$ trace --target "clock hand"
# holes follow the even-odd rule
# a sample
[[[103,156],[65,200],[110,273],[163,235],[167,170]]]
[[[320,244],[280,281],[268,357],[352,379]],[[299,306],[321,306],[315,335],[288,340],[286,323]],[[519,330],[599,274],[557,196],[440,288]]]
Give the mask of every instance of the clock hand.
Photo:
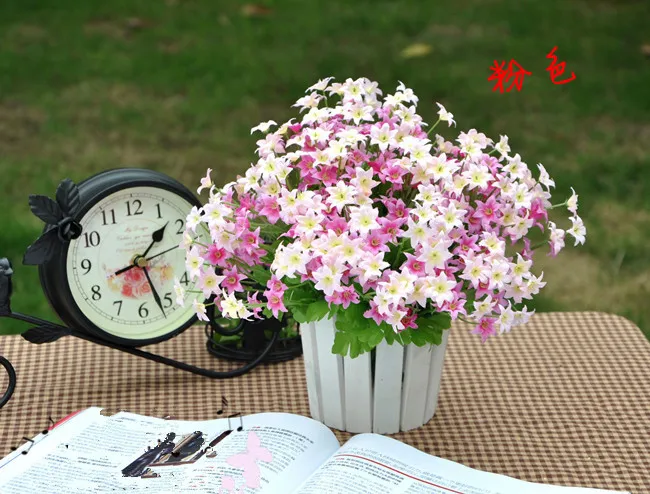
[[[151,256],[145,259],[148,261],[160,256],[161,256],[169,252],[178,248],[178,246],[175,246],[171,248],[164,251]]]
[[[163,227],[153,232],[152,237],[152,241],[143,254],[135,257],[135,262],[131,265],[121,269],[115,272],[114,275],[115,276],[119,275],[132,269],[135,267],[138,267],[137,261],[143,257],[144,259],[154,245],[159,242],[162,241],[165,229],[168,224],[168,221]],[[161,255],[168,251],[166,251],[158,255]]]
[[[157,305],[158,305],[166,319],[166,315],[160,298],[152,282],[147,269],[146,267],[142,267],[143,270],[149,284],[151,288],[154,299]]]
[[[121,274],[132,269],[137,266],[134,264],[131,265],[126,267],[119,270],[114,273],[114,276],[120,275]]]
[[[152,237],[152,241],[145,251],[140,257],[146,257],[149,252],[155,243],[162,241],[165,229],[168,224],[168,221],[163,227],[153,232]]]

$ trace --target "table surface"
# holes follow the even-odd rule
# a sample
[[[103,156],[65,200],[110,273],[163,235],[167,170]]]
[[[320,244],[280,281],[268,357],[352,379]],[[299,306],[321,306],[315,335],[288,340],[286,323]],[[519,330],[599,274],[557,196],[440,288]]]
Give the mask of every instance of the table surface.
[[[425,452],[476,468],[535,482],[628,490],[635,494],[650,493],[650,344],[635,325],[624,318],[598,312],[537,314],[525,325],[484,345],[462,324],[451,329],[436,416],[424,427],[393,436]],[[288,412],[310,416],[302,358],[286,363],[265,365],[244,376],[227,380],[211,380],[70,337],[46,345],[33,345],[16,336],[0,338],[0,352],[12,362],[17,371],[18,383],[14,397],[0,412],[0,456],[47,426],[49,417],[56,420],[73,411],[91,406],[192,420],[217,418],[222,396],[228,397],[228,413]],[[217,360],[206,352],[203,328],[192,328],[179,336],[148,350],[221,371],[233,366]],[[336,431],[341,442],[351,435]]]

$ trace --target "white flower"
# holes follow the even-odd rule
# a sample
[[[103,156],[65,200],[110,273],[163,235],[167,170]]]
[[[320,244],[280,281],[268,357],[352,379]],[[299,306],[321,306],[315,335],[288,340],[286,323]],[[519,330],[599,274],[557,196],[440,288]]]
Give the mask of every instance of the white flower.
[[[443,243],[439,243],[433,246],[431,245],[425,244],[422,249],[420,256],[416,259],[425,263],[425,271],[429,274],[434,274],[436,269],[444,269],[446,263],[453,255]]]
[[[329,194],[325,201],[339,211],[345,206],[354,202],[354,200],[356,193],[356,189],[352,186],[347,184],[341,180],[337,182],[336,186],[326,188],[327,193]]]
[[[555,187],[555,182],[550,177],[544,166],[541,163],[537,165],[540,172],[539,182],[545,186],[546,186],[547,190],[551,188],[551,187]]]
[[[174,289],[176,296],[176,304],[182,307],[186,306],[185,305],[185,302],[186,292],[184,288],[181,284],[177,277],[174,280]]]
[[[548,221],[549,236],[549,240],[551,251],[551,255],[555,256],[564,248],[565,244],[565,231],[558,228],[554,222]]]
[[[306,235],[310,236],[313,234],[323,230],[321,223],[324,217],[317,212],[313,210],[308,210],[305,215],[300,215],[296,216],[296,233],[302,235]]]
[[[514,323],[515,316],[510,303],[508,302],[508,307],[500,306],[500,313],[497,319],[497,323],[499,327],[499,335],[505,332],[509,332]]]
[[[575,192],[575,190],[571,186],[572,193],[571,197],[567,200],[567,208],[571,213],[575,215],[577,214],[578,202],[578,196]]]
[[[400,304],[405,297],[405,293],[401,282],[395,278],[394,273],[389,279],[389,281],[385,281],[379,282],[379,286],[377,289],[377,294],[382,293],[391,303],[396,305]]]
[[[341,287],[341,272],[335,267],[331,265],[323,265],[315,271],[313,273],[314,280],[317,282],[314,287],[329,296],[333,295],[335,291],[338,291]]]
[[[491,263],[489,274],[488,272],[488,278],[490,282],[489,287],[490,289],[494,289],[501,290],[505,284],[510,282],[512,278],[509,274],[510,270],[510,266],[508,262],[500,260],[496,260]]]
[[[200,180],[201,185],[200,186],[197,190],[197,194],[199,194],[200,195],[203,189],[208,189],[212,187],[213,183],[210,175],[212,171],[209,167],[207,170],[206,176]]]
[[[361,103],[357,103],[346,109],[345,116],[346,120],[353,120],[356,125],[359,125],[361,121],[372,121],[374,111],[373,107],[369,105],[365,105]]]
[[[439,103],[435,103],[438,105],[439,109],[438,114],[441,121],[447,122],[450,128],[452,124],[456,125],[456,123],[453,118],[453,114],[447,111],[444,106]]]
[[[200,274],[200,270],[204,263],[203,257],[201,256],[197,247],[193,246],[187,254],[186,257],[186,266],[189,276],[193,279],[197,278]]]
[[[463,173],[463,177],[467,180],[468,184],[468,188],[471,190],[477,187],[480,189],[486,188],[492,176],[486,166],[473,163],[471,163],[468,170]]]
[[[513,195],[514,205],[516,209],[523,208],[530,208],[532,200],[532,196],[531,192],[526,184],[519,183],[514,187]]]
[[[524,306],[521,311],[514,313],[514,320],[513,325],[519,325],[527,323],[531,317],[535,312],[535,310],[528,312],[528,307]]]
[[[586,237],[586,228],[581,218],[577,215],[570,218],[573,226],[566,231],[575,238],[575,242],[574,246],[577,246],[579,244],[584,244]]]
[[[300,107],[302,111],[309,108],[316,108],[323,97],[315,92],[313,92],[303,97],[299,98],[293,106],[296,107]]]
[[[363,206],[361,207],[351,207],[349,210],[350,220],[349,225],[351,230],[362,234],[366,234],[370,231],[379,227],[380,226],[377,220],[379,214],[378,210],[370,206]]]
[[[252,315],[245,306],[244,303],[236,298],[234,293],[228,295],[225,291],[222,292],[221,311],[225,317],[235,319],[247,319]]]
[[[495,303],[490,295],[486,295],[484,299],[480,301],[475,301],[473,305],[475,310],[473,314],[472,313],[472,318],[476,319],[480,319],[486,315],[490,315],[495,305]]]
[[[479,284],[488,280],[489,267],[484,264],[482,257],[478,257],[474,258],[464,258],[465,266],[463,273],[458,277],[470,281],[474,288],[478,288]]]
[[[500,135],[500,139],[499,141],[495,146],[495,148],[502,156],[507,157],[511,149],[508,143],[508,136],[506,135]]]
[[[216,227],[221,226],[225,224],[228,216],[232,213],[232,209],[220,202],[215,202],[206,204],[203,209],[205,214],[200,218],[210,226]]]
[[[309,255],[307,251],[303,249],[301,245],[295,243],[290,245],[278,247],[271,268],[278,278],[286,277],[293,277],[296,272],[303,274],[307,273],[305,266],[309,260]]]
[[[200,288],[203,292],[204,298],[208,299],[211,295],[217,293],[219,290],[219,285],[226,277],[217,275],[213,270],[208,272],[204,272],[200,278]]]
[[[377,144],[381,151],[385,151],[390,146],[394,147],[396,143],[394,139],[396,132],[395,130],[391,130],[389,125],[385,123],[380,127],[377,125],[375,125],[371,128],[370,132],[371,140],[371,144]]]
[[[316,83],[308,88],[305,92],[316,91],[322,91],[326,90],[329,83],[333,78],[334,77],[328,77],[324,79],[321,79]]]
[[[532,259],[526,260],[517,252],[517,263],[511,263],[511,274],[515,280],[521,280],[525,278],[529,278],[531,274],[530,273],[530,269],[533,263]]]
[[[482,239],[479,243],[479,247],[480,246],[486,247],[491,254],[495,254],[502,255],[505,251],[505,242],[497,236],[497,234],[493,232],[484,232],[482,235]]]
[[[195,299],[192,304],[194,310],[199,320],[205,321],[209,321],[209,319],[206,314],[206,306],[202,303]]]
[[[527,286],[529,295],[536,295],[546,284],[546,282],[542,281],[543,275],[543,271],[538,278],[532,274],[527,281]]]
[[[430,288],[430,298],[435,301],[439,308],[441,306],[446,302],[451,302],[454,298],[453,289],[456,285],[456,281],[447,277],[444,273],[439,274],[439,275],[431,277]]]
[[[467,213],[465,210],[456,208],[456,203],[450,202],[449,206],[440,209],[440,213],[445,224],[447,231],[449,231],[454,228],[462,225],[462,219]]]
[[[408,225],[408,229],[403,234],[404,237],[410,239],[412,247],[416,248],[421,244],[426,244],[428,239],[434,236],[431,230],[426,224],[418,222],[413,221],[413,219],[409,217],[407,225]]]
[[[398,80],[399,84],[396,89],[396,90],[402,92],[404,100],[404,101],[416,103],[420,100],[419,99],[414,93],[412,89],[406,87],[403,82],[399,81]]]
[[[374,174],[373,170],[364,170],[359,167],[355,169],[356,176],[349,182],[358,189],[361,193],[369,195],[371,194],[373,188],[381,182],[373,180]]]
[[[386,268],[390,266],[390,264],[384,261],[384,252],[379,252],[376,254],[369,254],[362,258],[358,265],[361,270],[360,278],[362,282],[378,278],[382,275],[382,271]]]
[[[250,133],[252,134],[257,131],[261,131],[263,133],[269,132],[268,131],[272,125],[277,125],[276,121],[270,120],[269,121],[260,123],[260,124],[255,127],[252,128]]]
[[[186,219],[186,228],[190,229],[192,232],[196,233],[196,228],[201,221],[201,215],[199,209],[194,205],[191,210]]]
[[[525,172],[528,168],[526,163],[522,162],[519,154],[518,153],[513,157],[508,157],[508,163],[503,169],[513,177],[521,179],[525,177]]]
[[[403,317],[406,315],[406,311],[399,310],[394,308],[390,313],[390,315],[387,321],[393,328],[396,333],[406,328],[402,322]]]

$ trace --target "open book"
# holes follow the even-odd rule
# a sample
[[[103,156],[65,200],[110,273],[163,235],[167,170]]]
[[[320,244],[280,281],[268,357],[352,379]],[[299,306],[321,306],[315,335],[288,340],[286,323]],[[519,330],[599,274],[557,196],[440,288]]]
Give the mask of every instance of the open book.
[[[611,491],[542,485],[475,470],[450,461],[431,456],[393,439],[374,434],[359,434],[341,446],[332,432],[323,424],[302,416],[280,413],[266,413],[234,418],[205,421],[166,420],[122,412],[111,416],[100,415],[100,408],[88,408],[0,461],[0,494],[62,493],[78,494],[109,492],[239,494],[243,493],[322,494],[328,493],[485,494],[591,494]],[[29,447],[29,454],[20,454]]]

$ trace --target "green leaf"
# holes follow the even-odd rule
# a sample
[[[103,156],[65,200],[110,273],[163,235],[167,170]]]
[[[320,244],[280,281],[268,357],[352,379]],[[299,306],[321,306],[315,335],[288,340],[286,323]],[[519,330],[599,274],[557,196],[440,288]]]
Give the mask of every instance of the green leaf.
[[[292,315],[295,321],[301,324],[303,324],[309,322],[309,321],[303,306],[299,305],[298,305],[291,307],[291,309]]]
[[[267,283],[271,278],[271,273],[269,269],[264,267],[260,265],[256,265],[251,269],[251,273],[250,277],[256,282],[265,287]]]
[[[383,335],[386,340],[387,344],[391,345],[396,341],[397,337],[396,333],[390,325],[384,322],[382,322],[379,326],[383,333]]]
[[[300,170],[296,168],[294,168],[287,176],[285,181],[286,181],[287,188],[291,191],[297,187],[300,181]]]
[[[382,330],[377,325],[378,331],[372,333],[371,337],[369,338],[367,342],[370,347],[370,349],[374,348],[381,343],[381,342],[384,338],[384,334]]]
[[[340,308],[337,315],[336,326],[338,330],[349,332],[363,330],[366,325],[368,320],[363,315],[363,314],[367,308],[365,304],[353,304],[346,309]]]
[[[355,358],[359,356],[361,352],[362,348],[361,348],[359,340],[355,338],[351,338],[353,339],[350,339],[350,352],[349,354],[350,358]]]
[[[332,353],[337,354],[344,356],[348,353],[348,349],[350,345],[349,337],[344,333],[337,331],[335,334],[334,343],[332,347]]]
[[[402,345],[406,346],[412,342],[412,334],[410,330],[405,330],[407,331],[403,331],[400,333],[396,333],[396,338],[397,336],[398,341],[400,341]]]
[[[329,304],[324,300],[319,300],[312,303],[307,307],[306,315],[309,321],[317,321],[323,319],[329,312]]]
[[[417,322],[418,328],[408,330],[408,333],[411,337],[414,344],[421,347],[427,344],[432,344],[439,345],[442,341],[443,331],[451,326],[451,318],[449,314],[445,313],[437,313],[432,315],[418,318]],[[406,331],[401,334],[407,333]]]

